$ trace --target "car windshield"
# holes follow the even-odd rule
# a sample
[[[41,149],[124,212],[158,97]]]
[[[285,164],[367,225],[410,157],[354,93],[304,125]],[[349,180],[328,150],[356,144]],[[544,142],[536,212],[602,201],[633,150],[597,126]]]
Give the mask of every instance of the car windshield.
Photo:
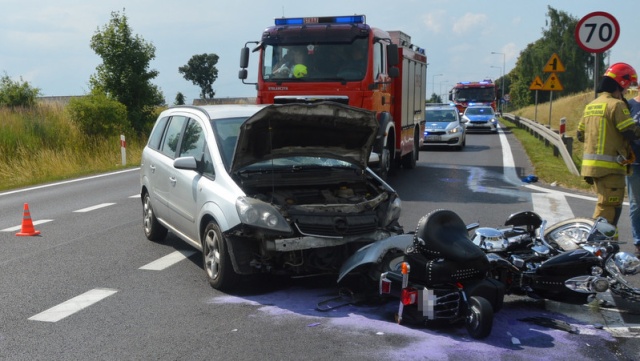
[[[456,121],[456,108],[450,109],[427,109],[425,113],[427,122],[447,122],[447,123],[451,122]]]
[[[242,117],[240,118],[212,119],[211,123],[218,146],[221,155],[226,169],[230,169],[232,159],[241,125],[248,117]]]
[[[488,107],[468,107],[465,113],[467,115],[493,115],[493,111],[492,108]]]
[[[266,44],[262,55],[262,72],[264,80],[277,81],[285,79],[289,81],[303,81],[307,80],[320,81],[355,80],[363,80],[367,67],[367,59],[368,45],[367,38],[357,38],[351,43],[342,43],[284,44]]]

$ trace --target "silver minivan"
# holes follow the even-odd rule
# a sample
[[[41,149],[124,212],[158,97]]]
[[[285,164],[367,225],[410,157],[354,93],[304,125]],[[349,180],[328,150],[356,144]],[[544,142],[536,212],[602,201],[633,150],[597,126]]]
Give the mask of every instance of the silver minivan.
[[[335,103],[323,102],[314,104],[181,106],[168,109],[160,114],[142,154],[140,177],[144,233],[151,241],[162,241],[169,231],[203,253],[203,263],[207,278],[212,287],[219,289],[233,288],[243,276],[259,273],[290,275],[337,274],[343,262],[361,246],[404,232],[398,222],[401,204],[397,193],[366,166],[378,128],[374,112]]]

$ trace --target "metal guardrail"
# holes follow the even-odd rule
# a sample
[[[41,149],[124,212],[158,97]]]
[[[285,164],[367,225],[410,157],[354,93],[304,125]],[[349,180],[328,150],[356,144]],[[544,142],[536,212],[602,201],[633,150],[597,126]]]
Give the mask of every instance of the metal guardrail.
[[[566,146],[562,136],[543,125],[531,120],[514,115],[506,112],[503,116],[520,127],[527,128],[530,132],[535,133],[540,138],[544,138],[546,144],[552,144],[562,157],[569,171],[573,174],[579,176],[580,173],[574,163],[571,155]]]

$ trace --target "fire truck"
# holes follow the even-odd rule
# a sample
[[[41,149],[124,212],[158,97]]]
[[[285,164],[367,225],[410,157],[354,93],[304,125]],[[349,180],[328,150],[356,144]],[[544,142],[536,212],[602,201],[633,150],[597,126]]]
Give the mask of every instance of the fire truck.
[[[239,78],[246,84],[254,84],[257,89],[257,104],[280,104],[294,102],[305,102],[332,101],[375,111],[380,127],[368,164],[384,179],[395,165],[410,169],[415,167],[423,141],[425,115],[427,58],[424,50],[412,44],[410,36],[400,31],[386,31],[367,25],[365,15],[294,18],[275,18],[275,24],[264,30],[260,41],[247,42],[241,52]],[[247,82],[250,52],[249,44],[256,44],[252,52],[259,53],[257,79],[256,83]]]
[[[497,112],[497,91],[496,84],[489,79],[481,81],[473,81],[458,82],[451,90],[449,94],[449,100],[453,102],[460,113],[464,113],[467,107],[471,105],[490,105]]]

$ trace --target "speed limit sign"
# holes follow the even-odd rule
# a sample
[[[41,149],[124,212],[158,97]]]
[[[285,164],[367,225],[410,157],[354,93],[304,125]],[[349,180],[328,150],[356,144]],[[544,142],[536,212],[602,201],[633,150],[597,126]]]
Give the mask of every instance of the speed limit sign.
[[[574,35],[579,46],[584,50],[591,53],[602,53],[609,49],[614,45],[618,38],[620,33],[620,29],[618,21],[610,14],[605,12],[592,12],[583,17],[577,24]]]

